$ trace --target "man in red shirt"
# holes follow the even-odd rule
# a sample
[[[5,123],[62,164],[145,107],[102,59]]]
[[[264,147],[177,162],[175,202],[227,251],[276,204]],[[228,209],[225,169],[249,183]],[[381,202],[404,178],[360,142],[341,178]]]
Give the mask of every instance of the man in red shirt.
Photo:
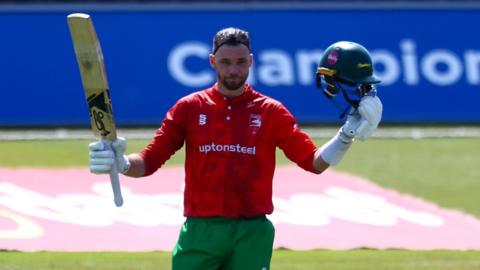
[[[186,154],[185,169],[184,214],[187,218],[183,225],[172,258],[172,270],[208,270],[227,269],[232,270],[269,269],[274,236],[273,224],[265,217],[273,212],[272,195],[272,182],[275,166],[276,147],[282,149],[287,157],[305,170],[319,174],[330,166],[338,163],[352,143],[355,136],[367,139],[380,122],[382,107],[380,100],[374,95],[362,97],[345,124],[334,138],[318,149],[307,134],[301,131],[295,119],[281,103],[256,91],[246,82],[253,59],[248,32],[235,28],[221,29],[214,37],[212,53],[209,58],[211,66],[216,70],[217,82],[210,88],[196,92],[182,98],[170,109],[149,145],[139,153],[125,156],[125,139],[120,138],[112,144],[114,150],[107,150],[103,142],[90,143],[90,170],[94,173],[109,173],[114,163],[124,175],[135,177],[142,177],[154,173],[178,150],[185,144]]]

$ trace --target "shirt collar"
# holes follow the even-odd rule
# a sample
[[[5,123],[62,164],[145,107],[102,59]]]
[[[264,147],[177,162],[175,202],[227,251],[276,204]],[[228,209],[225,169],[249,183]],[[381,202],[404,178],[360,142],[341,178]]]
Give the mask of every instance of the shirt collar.
[[[253,91],[252,87],[248,84],[246,82],[245,86],[245,90],[241,95],[234,97],[227,97],[220,93],[217,87],[217,84],[215,84],[210,88],[210,92],[212,97],[215,101],[219,101],[234,104],[239,104],[244,103],[250,99],[252,95]]]

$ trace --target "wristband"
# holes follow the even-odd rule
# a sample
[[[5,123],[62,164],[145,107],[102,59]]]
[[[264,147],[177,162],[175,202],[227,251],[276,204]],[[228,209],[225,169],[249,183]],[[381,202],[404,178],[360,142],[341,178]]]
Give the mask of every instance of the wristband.
[[[123,161],[122,164],[123,162],[122,171],[119,173],[124,174],[130,169],[131,165],[131,163],[126,155],[123,155],[122,157]]]
[[[332,166],[337,165],[343,157],[351,145],[353,141],[353,137],[348,135],[341,129],[335,136],[321,147],[320,151],[320,155],[323,160],[327,163]]]

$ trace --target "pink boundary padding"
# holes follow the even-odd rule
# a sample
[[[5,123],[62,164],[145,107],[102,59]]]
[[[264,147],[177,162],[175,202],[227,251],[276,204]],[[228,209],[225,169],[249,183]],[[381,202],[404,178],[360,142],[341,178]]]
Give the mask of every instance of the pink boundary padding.
[[[0,249],[13,249],[27,251],[49,250],[68,251],[130,251],[171,250],[175,243],[183,218],[181,212],[183,179],[184,175],[183,168],[163,168],[152,176],[142,179],[129,179],[121,177],[125,203],[121,208],[115,208],[107,176],[92,175],[85,169],[48,170],[44,169],[0,169]],[[274,199],[276,210],[269,218],[275,223],[276,231],[275,247],[303,250],[310,249],[397,248],[425,250],[432,249],[480,249],[480,221],[473,216],[454,210],[443,209],[433,204],[417,198],[380,187],[364,179],[330,170],[319,176],[305,172],[297,167],[279,167],[276,172],[274,182]]]

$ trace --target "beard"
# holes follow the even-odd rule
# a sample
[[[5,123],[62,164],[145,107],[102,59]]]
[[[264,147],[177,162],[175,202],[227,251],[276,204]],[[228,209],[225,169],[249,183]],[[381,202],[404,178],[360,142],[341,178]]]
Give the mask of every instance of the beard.
[[[245,83],[248,77],[248,72],[246,75],[242,76],[241,75],[235,76],[228,76],[230,77],[222,76],[217,73],[217,77],[218,77],[220,83],[227,89],[232,91],[237,90],[242,87]]]

